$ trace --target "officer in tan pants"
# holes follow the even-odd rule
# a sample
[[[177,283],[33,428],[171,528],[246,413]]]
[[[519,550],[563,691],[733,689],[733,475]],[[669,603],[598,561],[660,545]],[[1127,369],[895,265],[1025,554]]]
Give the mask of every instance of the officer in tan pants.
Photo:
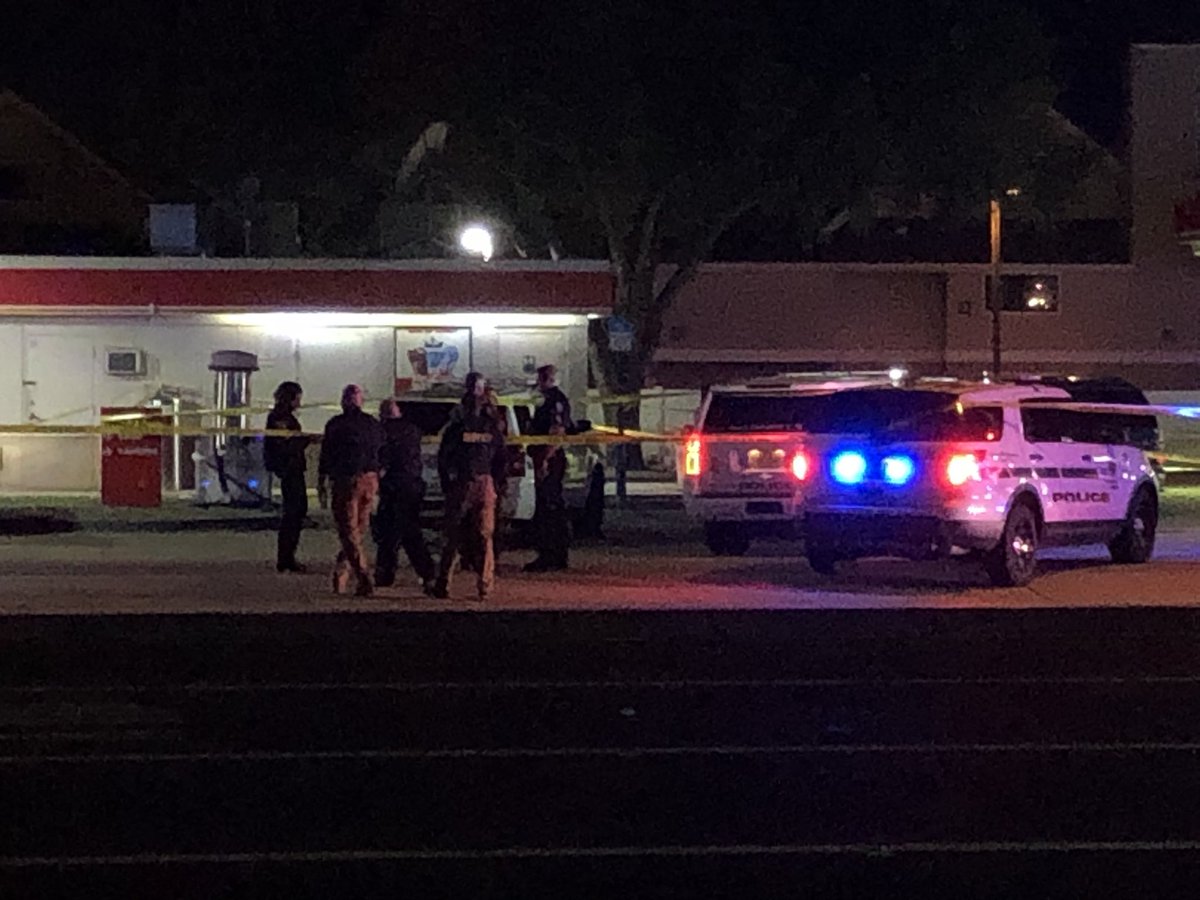
[[[479,548],[477,587],[479,600],[487,600],[494,589],[495,556],[493,543],[498,492],[495,486],[507,476],[503,434],[498,420],[499,410],[486,400],[486,382],[481,374],[472,372],[467,376],[466,391],[461,403],[453,410],[443,435],[438,458],[439,474],[446,499],[444,544],[434,596],[441,599],[448,598],[452,575],[464,547],[475,543]]]
[[[333,588],[336,593],[344,593],[351,573],[357,578],[357,596],[370,597],[374,589],[370,568],[363,549],[363,539],[370,527],[370,519],[378,492],[382,433],[379,423],[362,409],[364,391],[357,385],[348,385],[343,391],[341,403],[343,412],[327,422],[320,455],[318,493],[322,507],[329,506],[330,497],[326,482],[332,482],[332,510],[337,528],[340,547],[333,576]]]

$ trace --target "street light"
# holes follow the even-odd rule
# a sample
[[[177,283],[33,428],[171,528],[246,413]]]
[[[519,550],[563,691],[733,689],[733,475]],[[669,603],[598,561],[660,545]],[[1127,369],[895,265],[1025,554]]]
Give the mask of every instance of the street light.
[[[990,263],[991,267],[990,290],[990,301],[992,321],[992,376],[999,377],[1001,368],[1001,323],[1000,312],[1001,290],[1001,208],[999,199],[991,199],[989,210]]]
[[[1001,238],[1002,232],[1001,203],[998,197],[990,199],[989,212],[990,263],[991,274],[989,297],[991,311],[992,378],[999,377],[1001,368],[1001,300],[1002,296],[1001,279]],[[1010,198],[1018,198],[1021,194],[1021,188],[1013,186],[1006,189],[1005,195]]]
[[[485,261],[491,260],[494,252],[494,243],[491,231],[483,225],[473,224],[463,228],[459,235],[459,246],[466,254],[480,257]]]

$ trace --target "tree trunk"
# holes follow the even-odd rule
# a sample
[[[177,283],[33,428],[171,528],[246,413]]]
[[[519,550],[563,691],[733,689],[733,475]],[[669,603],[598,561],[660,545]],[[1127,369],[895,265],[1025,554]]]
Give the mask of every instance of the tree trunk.
[[[609,348],[608,333],[603,320],[593,320],[589,325],[589,351],[597,388],[603,397],[639,395],[644,379],[644,366],[634,353],[615,353]],[[604,424],[628,430],[640,429],[640,403],[613,404],[606,402],[603,408]],[[624,465],[630,469],[643,469],[644,465],[640,444],[625,445]],[[611,459],[610,463],[616,467],[619,460]]]
[[[655,308],[654,268],[643,266],[621,266],[618,271],[615,313],[630,322],[635,328],[632,352],[613,352],[610,348],[607,328],[602,320],[594,320],[590,329],[593,369],[601,395],[638,396],[644,384],[646,372],[652,359],[652,347],[657,344],[657,330],[654,324],[662,318]],[[619,404],[604,407],[604,424],[631,430],[640,429],[640,402]],[[631,443],[625,449],[625,463],[631,471],[645,468],[640,445]],[[646,326],[656,331],[651,341],[647,341]]]

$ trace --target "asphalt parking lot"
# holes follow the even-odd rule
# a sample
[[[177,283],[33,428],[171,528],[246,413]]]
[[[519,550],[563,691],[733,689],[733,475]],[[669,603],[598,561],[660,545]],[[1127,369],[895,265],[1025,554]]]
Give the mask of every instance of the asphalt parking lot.
[[[1200,572],[1200,517],[1193,515],[1193,499],[1189,493],[1163,519],[1156,560],[1147,566],[1112,566],[1103,547],[1050,551],[1043,555],[1043,575],[1026,589],[992,589],[978,567],[955,560],[920,564],[891,560],[866,560],[844,566],[832,580],[810,571],[797,544],[779,541],[755,543],[745,557],[713,557],[678,508],[659,502],[610,513],[605,539],[576,546],[570,573],[524,576],[519,567],[532,556],[527,550],[507,550],[500,554],[497,597],[486,605],[471,602],[471,579],[459,578],[448,604],[425,599],[410,580],[367,601],[332,596],[327,578],[336,550],[332,529],[323,518],[303,536],[302,555],[311,565],[307,576],[280,576],[273,571],[273,536],[268,530],[124,530],[108,527],[66,533],[0,538],[0,613],[307,612],[453,609],[472,613],[492,610],[667,609],[990,607],[1006,608],[1103,605],[1192,605]]]

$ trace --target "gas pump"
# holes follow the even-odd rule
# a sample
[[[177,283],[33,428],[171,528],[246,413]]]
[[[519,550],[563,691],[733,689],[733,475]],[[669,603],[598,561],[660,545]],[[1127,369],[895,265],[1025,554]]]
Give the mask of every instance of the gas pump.
[[[257,507],[270,503],[268,483],[263,460],[263,439],[259,436],[217,434],[204,438],[195,453],[197,502],[201,505],[227,504],[236,506]],[[241,351],[225,350],[212,353],[209,370],[214,373],[213,414],[209,423],[214,427],[233,429],[249,428],[249,410],[252,400],[251,386],[252,376],[259,369],[256,354]]]

